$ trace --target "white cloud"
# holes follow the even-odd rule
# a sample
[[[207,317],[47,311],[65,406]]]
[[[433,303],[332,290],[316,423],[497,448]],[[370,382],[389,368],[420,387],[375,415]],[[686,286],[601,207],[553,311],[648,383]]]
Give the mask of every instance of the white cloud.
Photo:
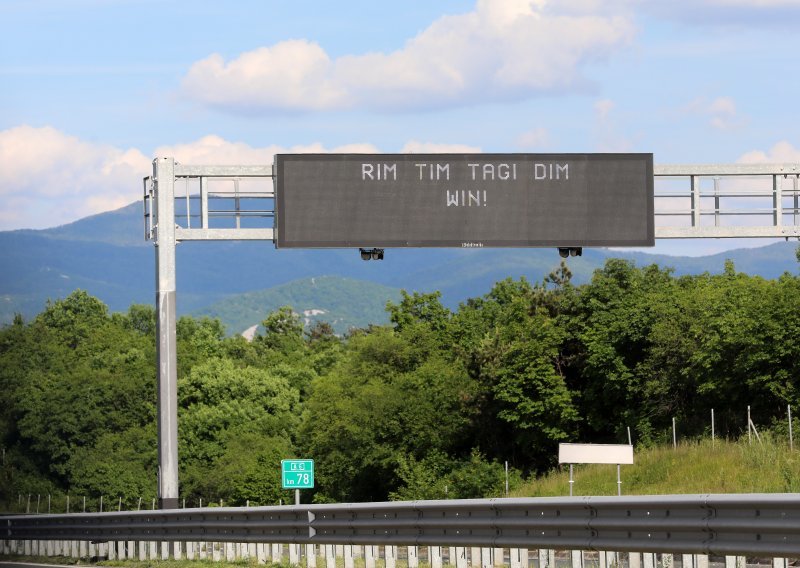
[[[228,63],[217,53],[193,64],[183,81],[182,87],[185,94],[211,106],[233,107],[241,109],[278,108],[290,110],[317,110],[346,105],[347,93],[332,82],[330,59],[319,45],[303,40],[290,40],[244,53]]]
[[[727,7],[742,7],[760,9],[764,9],[784,7],[800,7],[800,0],[706,0],[705,3],[712,6]]]
[[[596,151],[603,152],[628,152],[633,151],[636,146],[635,142],[620,132],[619,126],[614,118],[615,102],[609,99],[603,99],[595,102],[593,106],[595,120],[594,121],[595,143]]]
[[[83,141],[50,127],[39,128],[23,125],[0,132],[0,194],[5,202],[0,217],[0,229],[29,228],[42,228],[62,224],[96,213],[124,206],[141,197],[142,190],[141,179],[151,171],[150,160],[137,149],[121,149],[110,146]]]
[[[516,139],[516,145],[523,149],[540,149],[547,146],[550,142],[550,136],[547,130],[543,127],[537,127],[520,134]]]
[[[319,142],[306,145],[297,145],[289,147],[274,145],[261,148],[256,148],[242,142],[234,142],[228,141],[216,135],[207,135],[195,141],[176,145],[157,147],[154,156],[172,156],[179,162],[187,164],[242,165],[263,165],[272,163],[275,154],[282,153],[378,153],[379,151],[374,145],[367,143],[354,143],[327,148]]]
[[[152,173],[152,159],[136,148],[124,149],[85,141],[50,127],[39,128],[23,125],[0,132],[0,193],[4,206],[0,211],[0,230],[27,228],[39,229],[65,224],[87,216],[119,208],[142,199],[142,178]],[[255,147],[243,142],[233,142],[216,135],[209,135],[187,143],[161,146],[155,149],[153,156],[171,156],[181,163],[199,165],[248,165],[271,164],[276,153],[380,153],[379,149],[369,142],[353,143],[327,148],[320,143],[284,147],[275,145]],[[443,144],[411,140],[400,150],[405,153],[479,153],[481,148],[460,144]]]
[[[602,121],[607,120],[610,113],[614,108],[614,101],[607,99],[597,101],[594,105],[594,110],[596,114],[598,119]]]
[[[739,158],[738,162],[745,163],[764,163],[768,164],[783,163],[800,163],[800,148],[795,148],[792,144],[787,141],[782,141],[775,144],[769,151],[755,150],[746,153]]]
[[[65,224],[90,215],[119,208],[142,198],[142,178],[152,172],[152,159],[137,149],[121,149],[112,146],[87,142],[48,126],[39,128],[23,125],[0,132],[0,194],[5,205],[0,212],[0,230],[24,228],[44,228]],[[348,152],[378,152],[372,144],[349,144],[329,150],[317,143],[303,146],[288,147],[272,146],[257,148],[241,142],[230,142],[218,136],[209,135],[192,142],[156,148],[154,156],[172,156],[185,164],[272,164],[274,154],[281,152],[301,153]]]
[[[291,40],[246,52],[227,62],[217,53],[192,65],[182,82],[182,91],[188,97],[210,106],[241,112],[280,110],[284,111],[365,108],[392,110],[463,105],[478,101],[521,100],[535,95],[584,88],[586,81],[580,70],[588,61],[604,58],[629,42],[633,35],[633,23],[626,15],[583,14],[558,12],[543,0],[479,0],[472,12],[441,17],[395,52],[348,55],[333,59],[318,44],[304,40]]]
[[[426,142],[422,142],[413,140],[406,143],[400,151],[401,153],[428,154],[461,153],[480,153],[482,148],[460,144],[449,144]]]
[[[674,0],[667,2],[660,0],[645,0],[640,4],[643,10],[657,16],[674,19],[701,26],[742,25],[750,27],[760,25],[777,26],[792,25],[800,14],[800,0]]]
[[[709,125],[718,130],[727,130],[741,126],[745,122],[745,118],[738,113],[735,101],[731,97],[725,96],[721,96],[710,101],[704,97],[698,97],[681,109],[681,113],[703,116]]]

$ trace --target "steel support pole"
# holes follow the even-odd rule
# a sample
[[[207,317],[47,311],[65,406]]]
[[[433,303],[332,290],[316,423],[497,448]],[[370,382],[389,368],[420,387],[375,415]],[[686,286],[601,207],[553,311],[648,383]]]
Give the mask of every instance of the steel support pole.
[[[178,503],[177,395],[176,316],[176,250],[174,196],[174,158],[157,158],[154,162],[154,176],[157,184],[156,207],[157,222],[156,233],[156,300],[157,322],[158,390],[158,452],[159,458],[158,487],[159,509],[178,509]]]

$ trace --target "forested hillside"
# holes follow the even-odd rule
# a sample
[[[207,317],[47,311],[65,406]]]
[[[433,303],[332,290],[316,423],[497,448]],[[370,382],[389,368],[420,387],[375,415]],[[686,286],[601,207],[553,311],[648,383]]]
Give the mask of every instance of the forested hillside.
[[[178,321],[179,427],[181,494],[190,505],[222,499],[226,504],[272,504],[291,495],[280,489],[279,462],[283,457],[315,458],[318,488],[303,499],[346,501],[483,496],[502,493],[504,460],[509,460],[514,480],[544,472],[553,465],[558,441],[625,442],[630,426],[635,444],[652,445],[671,438],[671,418],[678,418],[683,436],[701,435],[707,428],[710,408],[716,409],[718,435],[739,436],[748,404],[759,429],[782,428],[787,404],[800,403],[800,278],[787,274],[773,281],[738,273],[730,262],[721,275],[676,276],[656,265],[640,267],[612,258],[585,285],[573,286],[566,265],[539,283],[508,279],[453,311],[443,307],[438,294],[406,294],[386,307],[391,324],[354,330],[342,338],[323,322],[307,330],[288,306],[268,315],[254,341],[227,336],[218,320],[183,318]],[[157,468],[154,310],[137,304],[123,314],[110,314],[104,303],[78,290],[26,322],[20,317],[0,332],[0,445],[5,448],[0,507],[26,494],[87,495],[94,504],[101,494],[130,508],[155,497]]]

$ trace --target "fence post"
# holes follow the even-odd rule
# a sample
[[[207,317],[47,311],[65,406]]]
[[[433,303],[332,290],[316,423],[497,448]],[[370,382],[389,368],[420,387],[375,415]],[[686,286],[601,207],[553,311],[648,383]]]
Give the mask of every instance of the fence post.
[[[673,448],[676,449],[677,447],[676,426],[676,420],[674,416],[672,419],[673,440]]]
[[[715,421],[714,410],[712,407],[711,412],[711,427],[712,441],[712,445],[714,444],[715,440]]]

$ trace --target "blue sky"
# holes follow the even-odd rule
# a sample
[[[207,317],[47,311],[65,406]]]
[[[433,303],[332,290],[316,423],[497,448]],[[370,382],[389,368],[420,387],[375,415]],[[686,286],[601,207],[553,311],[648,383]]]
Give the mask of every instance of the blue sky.
[[[482,152],[653,152],[656,163],[800,162],[800,33],[800,0],[494,0],[381,3],[372,1],[310,1],[0,0],[0,193],[0,230],[50,227],[139,200],[142,179],[155,155],[173,155],[183,163],[268,163],[277,151]],[[659,241],[655,252],[703,253],[765,241],[720,241],[694,242]]]

